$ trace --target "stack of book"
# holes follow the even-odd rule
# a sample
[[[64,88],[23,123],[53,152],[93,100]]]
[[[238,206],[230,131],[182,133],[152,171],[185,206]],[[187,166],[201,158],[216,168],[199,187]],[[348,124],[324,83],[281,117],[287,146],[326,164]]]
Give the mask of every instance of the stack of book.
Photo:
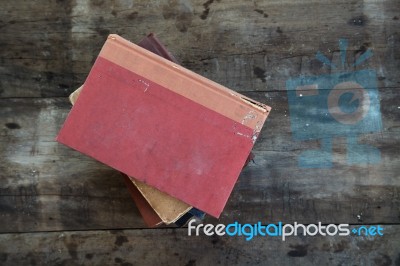
[[[83,86],[70,95],[70,100],[73,107],[57,137],[58,141],[99,161],[123,173],[128,188],[144,220],[149,227],[174,223],[181,226],[194,216],[202,218],[205,213],[218,218],[222,212],[242,168],[252,157],[251,150],[270,111],[270,107],[250,99],[190,71],[182,67],[152,33],[136,45],[117,35],[111,34],[105,43]]]

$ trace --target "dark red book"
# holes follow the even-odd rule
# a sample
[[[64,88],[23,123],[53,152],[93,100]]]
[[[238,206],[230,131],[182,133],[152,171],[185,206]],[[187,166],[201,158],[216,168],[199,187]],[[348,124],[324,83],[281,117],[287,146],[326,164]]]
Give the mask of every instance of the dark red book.
[[[124,179],[132,198],[135,202],[143,218],[143,219],[148,227],[155,227],[162,224],[163,222],[156,212],[154,210],[147,201],[142,195],[136,186],[131,182],[130,178],[126,175],[124,175]]]
[[[57,140],[118,170],[214,216],[219,217],[247,158],[270,111],[269,107],[254,101],[156,55],[116,35],[110,35],[102,49],[85,83],[80,96],[75,104],[58,136]]]

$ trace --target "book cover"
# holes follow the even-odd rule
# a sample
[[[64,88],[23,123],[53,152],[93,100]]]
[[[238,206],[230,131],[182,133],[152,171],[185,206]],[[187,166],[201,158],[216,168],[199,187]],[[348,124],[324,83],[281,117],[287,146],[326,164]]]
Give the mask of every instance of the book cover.
[[[57,140],[118,170],[218,218],[222,211],[245,162],[270,111],[270,107],[252,100],[156,55],[112,33],[105,43],[85,83],[81,94],[59,133]]]
[[[193,216],[187,211],[192,209],[192,207],[154,188],[150,187],[142,182],[131,180],[128,176],[124,175],[126,183],[131,195],[137,206],[146,224],[150,227],[154,227],[163,223],[168,224],[173,223],[179,219],[185,214],[188,214],[185,216]],[[157,38],[152,32],[138,43],[138,45],[156,54],[176,63],[178,62],[173,55],[169,53],[162,43]],[[83,87],[83,85],[70,95],[69,98],[72,105],[76,102]]]
[[[163,222],[159,215],[158,215],[143,196],[135,185],[133,185],[131,179],[126,175],[122,175],[124,176],[124,180],[127,186],[129,192],[137,207],[144,221],[148,227],[155,227],[160,225],[164,223]]]
[[[124,174],[124,179],[129,191],[139,210],[146,224],[150,227],[154,227],[163,224],[161,223],[170,224],[175,222],[190,210],[193,207],[156,189],[136,180],[135,179]],[[71,104],[74,105],[80,94],[84,86],[82,86],[74,91],[69,97]]]

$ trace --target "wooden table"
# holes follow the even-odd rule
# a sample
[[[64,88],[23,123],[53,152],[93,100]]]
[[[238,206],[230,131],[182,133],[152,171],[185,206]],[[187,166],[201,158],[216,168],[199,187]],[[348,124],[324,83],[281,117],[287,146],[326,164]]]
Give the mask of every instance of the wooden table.
[[[2,1],[0,21],[0,178],[0,265],[74,265],[78,264],[101,265],[231,265],[235,264],[264,265],[330,264],[337,265],[400,265],[400,3],[396,0],[368,1],[309,0],[289,1],[132,1],[128,0],[108,1],[28,1]],[[384,228],[384,236],[292,236],[283,241],[277,237],[257,237],[247,242],[244,237],[188,236],[187,228],[169,228],[147,229],[130,197],[121,177],[116,171],[55,142],[54,139],[71,107],[66,96],[83,83],[108,33],[116,33],[136,43],[149,32],[154,32],[185,67],[224,85],[271,106],[273,110],[254,149],[256,159],[242,172],[220,220],[206,217],[205,223],[276,223],[333,224],[347,223],[353,227],[379,225]],[[338,128],[338,136],[332,139],[332,166],[305,168],[300,162],[304,151],[317,148],[329,137],[319,130],[320,139],[296,140],[293,125],[297,114],[290,111],[286,81],[301,77],[332,77],[341,71],[354,73],[365,69],[372,70],[376,84],[364,89],[377,92],[379,99],[376,115],[381,121],[379,131],[359,133],[358,142],[376,147],[379,162],[349,163],[348,152],[358,152],[348,147],[348,133]],[[342,67],[339,44],[340,38],[348,41],[346,60]],[[352,64],[370,48],[373,56],[356,66]],[[336,69],[316,58],[318,51],[336,65]],[[304,111],[314,108],[317,114],[323,114],[324,108],[309,106]],[[369,160],[367,155],[359,152],[360,158]]]

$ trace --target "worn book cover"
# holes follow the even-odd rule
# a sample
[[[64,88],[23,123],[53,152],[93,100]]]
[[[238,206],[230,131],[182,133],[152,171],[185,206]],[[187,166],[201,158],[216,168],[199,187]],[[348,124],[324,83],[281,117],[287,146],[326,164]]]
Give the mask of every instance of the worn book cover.
[[[142,195],[138,189],[132,182],[130,178],[126,175],[122,175],[124,176],[124,180],[126,184],[132,198],[136,204],[140,213],[141,214],[143,219],[148,227],[155,227],[161,225],[163,222],[159,215],[156,212]]]
[[[118,170],[218,218],[222,211],[244,164],[269,113],[270,108],[239,94],[152,53],[112,33],[105,43],[84,85],[82,92],[66,120],[58,136],[57,140]]]
[[[191,206],[141,182],[132,180],[127,176],[125,175],[125,181],[132,197],[136,204],[146,224],[150,227],[154,227],[163,223],[168,224],[174,223],[184,215],[191,216],[191,214],[187,212],[193,208]],[[178,62],[157,38],[154,34],[151,33],[141,40],[138,45],[156,54],[176,63]],[[78,98],[83,87],[83,85],[71,94],[69,98],[71,103],[74,104]]]
[[[139,210],[146,224],[150,227],[154,227],[163,223],[170,224],[175,222],[190,210],[193,208],[189,205],[156,189],[125,175],[124,174],[125,181],[129,191]],[[69,98],[71,103],[74,104],[78,98],[83,86],[72,93]]]

